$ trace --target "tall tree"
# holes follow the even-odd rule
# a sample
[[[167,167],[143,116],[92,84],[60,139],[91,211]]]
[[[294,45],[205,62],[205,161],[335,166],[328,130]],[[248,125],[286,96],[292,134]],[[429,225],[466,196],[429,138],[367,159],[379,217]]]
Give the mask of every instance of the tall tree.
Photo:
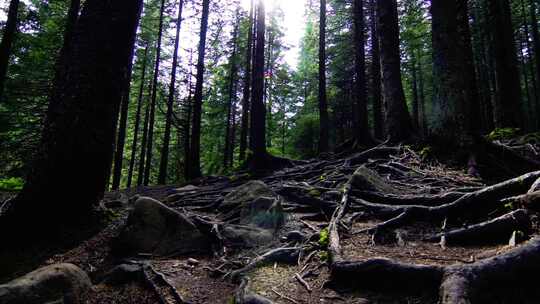
[[[194,97],[192,108],[192,125],[190,149],[190,161],[189,178],[191,179],[200,177],[202,174],[200,164],[200,150],[201,128],[201,120],[203,96],[204,73],[205,67],[206,40],[208,25],[210,0],[203,0],[202,5],[202,13],[200,29],[200,37],[198,49],[198,59],[196,71],[196,81]]]
[[[431,4],[432,28],[434,91],[433,95],[432,122],[432,133],[442,139],[456,145],[466,145],[471,143],[471,135],[477,131],[473,127],[473,120],[478,118],[473,116],[473,105],[478,103],[475,83],[476,79],[472,59],[472,50],[467,11],[466,0],[432,0]]]
[[[510,4],[508,0],[488,0],[487,3],[489,14],[489,28],[491,39],[490,43],[494,57],[495,69],[495,83],[496,95],[494,107],[495,126],[500,128],[505,127],[520,127],[521,117],[521,87],[517,56],[513,32]]]
[[[14,41],[17,29],[18,21],[18,16],[19,0],[11,0],[9,6],[7,19],[0,44],[0,102],[3,98],[3,92],[5,84],[11,51],[12,46]]]
[[[319,133],[320,131],[319,140],[319,152],[321,153],[328,152],[329,146],[329,122],[326,87],[326,0],[320,0],[319,38],[319,85],[318,92],[319,114],[320,124]]]
[[[76,25],[71,43],[70,51],[66,56],[69,68],[63,81],[55,82],[52,90],[40,147],[23,189],[7,210],[8,218],[28,221],[32,224],[46,222],[50,225],[60,225],[87,215],[103,196],[112,161],[115,129],[125,81],[135,40],[135,35],[143,0],[119,0],[111,1],[87,0]],[[59,180],[66,187],[60,196],[57,190]]]
[[[355,122],[355,136],[357,144],[368,144],[372,142],[369,130],[367,106],[366,78],[365,65],[365,37],[364,0],[353,0],[353,33],[353,39],[355,58],[355,79],[354,84],[355,92],[354,97],[356,101],[355,106],[356,117]]]
[[[266,108],[264,102],[264,93],[265,41],[265,9],[263,0],[259,0],[257,6],[256,31],[256,40],[253,64],[253,79],[251,113],[250,146],[253,154],[251,155],[250,164],[253,169],[257,170],[268,166],[267,162],[266,137]]]
[[[158,82],[162,48],[163,28],[165,8],[165,0],[161,0],[159,18],[158,32],[156,54],[153,79],[150,108],[149,118],[148,133],[148,138],[146,150],[146,157],[144,169],[144,185],[146,186],[150,183],[153,153],[154,134],[155,114],[157,99]]]
[[[242,107],[241,128],[239,154],[239,158],[240,162],[245,161],[245,152],[247,148],[248,141],[249,121],[250,104],[252,73],[251,75],[252,65],[252,54],[253,38],[254,0],[251,0],[250,13],[248,21],[248,32],[245,62],[244,81],[243,88]]]
[[[173,114],[174,99],[176,90],[176,74],[178,62],[178,55],[180,34],[182,18],[183,4],[183,0],[180,0],[178,6],[178,13],[176,23],[176,34],[174,44],[172,67],[170,79],[168,100],[167,105],[166,121],[160,163],[158,178],[158,184],[166,184],[167,171],[169,155],[169,147],[170,143]]]
[[[533,45],[534,55],[536,67],[535,72],[536,70],[536,75],[537,85],[536,83],[537,92],[535,92],[537,97],[537,101],[536,108],[537,128],[540,129],[540,37],[538,28],[537,7],[538,2],[535,0],[530,0],[529,4],[531,19],[531,30],[533,41]]]
[[[131,59],[130,61],[124,83],[120,112],[120,120],[119,120],[117,136],[115,153],[114,158],[114,166],[112,186],[111,185],[112,190],[118,190],[119,188],[122,174],[125,142],[127,130],[127,124],[128,114],[130,99],[130,94],[132,71],[133,65]],[[133,59],[133,54],[130,58]]]
[[[372,81],[371,85],[373,109],[373,119],[374,137],[381,140],[384,136],[383,117],[383,112],[381,92],[381,77],[380,54],[379,36],[378,34],[377,7],[376,0],[370,0],[370,6],[371,12],[370,16],[371,22],[371,37],[372,41],[371,48],[371,81]]]
[[[378,26],[378,30],[380,46],[380,59],[382,79],[382,90],[386,107],[386,126],[388,139],[392,142],[399,142],[409,139],[413,134],[413,129],[411,119],[407,107],[401,77],[401,65],[398,18],[397,4],[397,0],[388,0],[386,1],[377,1]]]
[[[236,59],[237,55],[237,42],[239,27],[239,14],[237,9],[236,17],[237,19],[234,28],[232,36],[232,51],[231,56],[229,62],[230,66],[229,75],[229,80],[227,110],[227,118],[225,136],[225,143],[223,164],[226,169],[232,164],[231,159],[231,154],[234,150],[234,146],[233,141],[234,135],[232,131],[234,127],[234,109],[236,105],[236,93],[237,67]]]
[[[131,187],[136,157],[140,125],[142,105],[143,105],[144,93],[144,89],[146,76],[149,46],[147,41],[146,44],[143,57],[141,74],[140,79],[140,86],[139,88],[137,106],[133,131],[133,140],[131,148],[131,154],[127,180],[127,188]]]

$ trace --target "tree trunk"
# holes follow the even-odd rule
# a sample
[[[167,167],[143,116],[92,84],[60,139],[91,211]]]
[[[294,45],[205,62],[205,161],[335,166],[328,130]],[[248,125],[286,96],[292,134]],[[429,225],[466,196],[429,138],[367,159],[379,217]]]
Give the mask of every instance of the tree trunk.
[[[236,60],[237,44],[237,40],[239,24],[238,20],[239,16],[238,11],[236,14],[237,17],[237,21],[234,27],[232,40],[233,48],[230,60],[229,83],[228,93],[227,114],[227,118],[225,136],[225,145],[223,157],[223,162],[224,168],[228,168],[232,164],[230,155],[234,148],[232,144],[232,122],[234,113],[233,107],[235,106],[236,94],[235,85],[237,70]]]
[[[264,102],[264,69],[265,63],[264,59],[265,53],[265,9],[263,1],[259,0],[257,7],[256,30],[256,39],[253,73],[252,101],[251,112],[250,147],[253,153],[251,160],[251,166],[254,171],[269,166],[265,162],[267,154],[266,147],[266,110]]]
[[[413,51],[411,62],[411,67],[412,89],[412,117],[413,127],[418,130],[420,130],[420,112],[418,86],[418,81],[417,60],[416,56]]]
[[[536,9],[537,1],[535,0],[531,0],[529,4],[530,9],[531,21],[531,29],[533,41],[533,45],[534,55],[536,66],[536,78],[537,82],[536,85],[537,92],[535,92],[537,97],[536,106],[537,129],[540,129],[540,37],[538,27],[538,22],[536,13]]]
[[[249,29],[247,41],[246,54],[246,59],[245,72],[242,102],[241,134],[240,135],[239,160],[241,162],[245,161],[245,154],[247,147],[247,141],[249,129],[249,122],[250,102],[251,88],[250,90],[251,82],[252,56],[253,34],[253,29],[254,21],[253,23],[254,13],[254,0],[251,0],[251,4],[249,20]]]
[[[353,0],[353,18],[354,22],[353,31],[353,41],[355,57],[355,68],[354,97],[356,102],[354,103],[353,108],[355,108],[356,115],[355,128],[355,138],[357,144],[370,144],[372,141],[369,129],[367,106],[366,77],[365,64],[365,39],[364,0]]]
[[[16,219],[28,221],[29,225],[44,228],[40,223],[60,226],[68,222],[76,224],[81,217],[86,217],[103,196],[113,156],[114,137],[120,104],[134,43],[136,30],[143,1],[123,0],[109,1],[87,0],[75,28],[70,52],[66,56],[69,68],[66,73],[65,81],[54,83],[41,142],[25,186],[7,212]],[[61,183],[63,191],[59,192],[58,187]]]
[[[157,95],[159,72],[161,57],[161,51],[163,31],[163,24],[165,5],[165,0],[161,0],[159,23],[155,64],[152,89],[149,120],[147,148],[144,172],[144,185],[146,186],[150,184],[151,175],[153,152],[154,135],[155,113],[157,99]]]
[[[397,4],[396,0],[389,0],[387,1],[377,1],[378,15],[378,29],[379,35],[383,93],[386,106],[386,121],[387,135],[390,142],[397,143],[409,139],[413,134],[412,122],[407,107],[401,79],[401,62],[399,45],[399,33]]]
[[[530,107],[529,114],[531,117],[530,126],[530,130],[533,131],[537,129],[538,122],[534,119],[538,119],[535,114],[534,110],[531,108],[534,108],[533,103],[534,105],[538,104],[538,89],[533,56],[534,52],[533,47],[530,40],[531,34],[530,35],[529,25],[527,17],[528,11],[527,12],[525,1],[521,0],[520,2],[523,21],[522,20],[524,31],[524,40],[525,46],[529,60],[529,64],[526,64],[524,56],[524,63],[529,71],[531,76],[531,80],[530,82],[532,89],[530,93],[528,91],[530,98],[528,106]],[[527,76],[526,72],[523,73]],[[523,51],[520,52],[523,53]]]
[[[198,50],[198,57],[195,92],[194,95],[192,121],[192,131],[190,153],[190,163],[189,178],[192,179],[197,178],[202,176],[200,165],[200,143],[201,117],[203,97],[204,72],[205,68],[204,61],[205,57],[207,29],[208,25],[210,0],[203,0],[202,5],[203,5],[200,32],[200,38]]]
[[[420,133],[423,136],[427,136],[428,123],[427,122],[427,113],[425,101],[425,96],[424,75],[424,71],[422,61],[422,54],[418,54],[417,58],[418,68],[417,74],[418,90],[418,95],[420,111],[419,119]]]
[[[473,105],[477,103],[477,98],[475,82],[476,78],[473,69],[472,54],[466,0],[432,0],[431,5],[432,27],[434,91],[433,104],[433,121],[431,127],[431,133],[439,139],[455,146],[469,146],[472,142],[472,134],[476,133],[477,128],[473,126],[473,121],[479,113],[473,110]],[[470,52],[470,59],[467,57]]]
[[[510,7],[508,0],[492,0],[487,1],[490,21],[489,26],[491,37],[491,45],[495,61],[496,95],[494,111],[495,121],[495,127],[502,128],[510,127],[517,128],[521,126],[521,102],[522,102],[520,78],[518,68],[518,62],[513,34],[512,21]]]
[[[379,36],[377,28],[377,7],[376,0],[370,0],[371,17],[371,40],[372,38],[371,52],[372,64],[371,62],[372,85],[373,118],[374,137],[381,140],[384,136],[383,115],[381,93],[381,77],[380,54]]]
[[[319,31],[320,29],[319,38],[319,85],[318,92],[319,112],[320,124],[319,147],[319,153],[323,153],[328,152],[329,146],[329,123],[326,88],[326,0],[320,0],[320,24]]]
[[[132,53],[130,62],[128,68],[123,89],[122,99],[120,113],[120,119],[118,127],[118,131],[116,145],[116,149],[114,157],[114,168],[113,175],[112,190],[117,190],[119,189],[122,173],[124,154],[125,141],[127,129],[127,123],[129,106],[130,98],[130,93],[132,74],[133,62],[132,64],[133,57],[133,53]]]
[[[138,140],[140,125],[142,105],[144,96],[143,95],[146,75],[147,63],[149,47],[147,42],[145,48],[143,62],[140,80],[140,86],[138,94],[138,99],[134,127],[133,131],[134,133],[133,141],[131,149],[131,155],[127,181],[127,188],[131,187],[135,162]]]
[[[147,99],[146,103],[145,114],[143,125],[143,130],[141,144],[138,173],[137,184],[138,186],[142,186],[144,182],[145,161],[146,157],[146,150],[148,138],[149,119],[150,113],[150,108],[151,104]],[[149,87],[149,94],[150,96],[153,88],[153,84],[154,83],[150,82]]]
[[[12,45],[16,34],[18,22],[18,16],[19,0],[11,0],[9,6],[7,19],[0,44],[0,102],[3,101],[3,94],[9,61],[10,58]]]
[[[159,169],[158,180],[158,184],[164,184],[166,183],[169,154],[169,147],[170,143],[173,114],[174,99],[176,90],[176,74],[178,62],[178,54],[180,34],[182,18],[183,4],[183,0],[180,0],[178,6],[178,14],[176,24],[176,32],[173,56],[171,75],[169,87],[169,92],[167,104],[167,108],[165,129]]]

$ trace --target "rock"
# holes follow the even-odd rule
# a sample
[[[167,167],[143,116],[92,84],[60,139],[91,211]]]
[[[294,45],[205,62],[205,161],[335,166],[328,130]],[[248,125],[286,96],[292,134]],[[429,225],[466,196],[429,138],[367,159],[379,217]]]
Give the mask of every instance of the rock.
[[[126,225],[117,240],[115,246],[116,251],[125,254],[130,254],[145,253],[163,256],[173,254],[179,255],[197,252],[208,252],[210,248],[210,240],[208,236],[203,234],[190,219],[178,212],[153,199],[145,197],[141,197],[134,204],[133,208],[130,212]]]
[[[142,271],[142,266],[137,264],[123,264],[113,268],[110,272],[106,274],[105,278],[102,283],[110,285],[120,285],[132,282],[142,281],[144,275]]]
[[[224,210],[228,211],[251,202],[261,197],[277,198],[277,194],[273,191],[265,184],[261,181],[251,181],[238,187],[234,190],[225,196],[223,202],[220,207],[220,210]]]
[[[4,285],[0,285],[0,304],[7,304],[51,303],[68,303],[73,304],[82,303],[84,296],[91,288],[92,284],[88,276],[83,270],[72,264],[55,264],[41,268],[12,281]]]
[[[352,186],[354,190],[370,191],[379,192],[388,194],[397,193],[397,190],[393,187],[384,179],[376,172],[370,169],[365,166],[361,166],[354,172],[352,180]]]
[[[240,218],[240,224],[248,225],[252,225],[260,228],[276,230],[282,226],[285,220],[285,215],[281,204],[279,198],[261,197],[251,202],[247,202],[241,205]]]
[[[222,234],[226,242],[226,246],[241,248],[242,247],[246,247],[251,248],[267,244],[273,240],[274,236],[273,231],[268,230],[255,227],[234,225],[228,225],[223,228]]]

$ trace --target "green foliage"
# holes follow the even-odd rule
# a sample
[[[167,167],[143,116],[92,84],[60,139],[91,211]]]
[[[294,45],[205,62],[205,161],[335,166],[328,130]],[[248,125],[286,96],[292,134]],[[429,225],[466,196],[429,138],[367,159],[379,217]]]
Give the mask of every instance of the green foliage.
[[[0,179],[0,191],[21,191],[24,184],[24,180],[21,178],[13,177],[9,177],[11,178]]]
[[[516,128],[497,128],[487,135],[487,139],[491,141],[502,140],[504,140],[514,138],[520,133],[520,129]]]
[[[427,158],[431,156],[433,151],[432,147],[428,146],[424,146],[420,151],[419,154],[423,159]]]
[[[326,262],[329,261],[329,253],[326,251],[323,251],[319,252],[319,258],[322,262]]]
[[[321,192],[319,190],[315,189],[311,189],[308,194],[313,197],[319,197],[321,196]]]
[[[329,232],[327,228],[324,229],[320,231],[319,240],[318,242],[321,247],[326,248],[329,244]]]

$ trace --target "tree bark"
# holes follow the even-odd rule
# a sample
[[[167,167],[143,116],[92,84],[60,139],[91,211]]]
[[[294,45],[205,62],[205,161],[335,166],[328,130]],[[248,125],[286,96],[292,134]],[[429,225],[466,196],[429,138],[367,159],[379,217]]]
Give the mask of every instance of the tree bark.
[[[166,122],[160,162],[158,178],[158,184],[165,184],[167,177],[167,171],[169,155],[169,149],[171,134],[171,130],[173,115],[174,98],[176,90],[176,74],[178,62],[178,54],[180,34],[182,20],[183,0],[180,0],[178,6],[178,12],[176,24],[176,33],[174,46],[172,67],[169,88],[169,92],[167,104]]]
[[[384,137],[383,114],[381,92],[381,75],[380,56],[379,33],[378,35],[377,7],[376,0],[370,0],[371,18],[371,40],[372,38],[371,52],[372,64],[371,62],[372,85],[373,118],[374,138],[381,139]]]
[[[122,97],[120,113],[120,119],[118,127],[117,139],[116,144],[116,149],[114,157],[114,168],[113,175],[112,190],[117,190],[119,189],[122,173],[124,154],[125,141],[127,129],[127,124],[128,114],[130,99],[130,93],[132,74],[133,62],[132,64],[133,57],[133,53],[132,53],[125,80]]]
[[[265,9],[263,1],[259,0],[257,7],[256,30],[256,38],[255,53],[253,65],[253,75],[252,100],[251,112],[250,147],[253,153],[250,161],[252,169],[257,170],[268,166],[265,161],[267,155],[266,146],[266,109],[264,103],[264,74],[265,38]]]
[[[145,162],[144,175],[144,185],[146,186],[150,184],[151,175],[153,152],[154,135],[155,113],[157,99],[157,95],[159,72],[161,57],[161,51],[163,31],[163,24],[165,5],[165,0],[161,0],[159,23],[157,43],[156,53],[156,57],[153,80],[150,109],[148,132],[148,136],[146,158]]]
[[[377,1],[378,15],[378,28],[380,44],[380,50],[383,94],[386,107],[386,125],[388,140],[395,143],[407,140],[413,135],[413,129],[411,119],[407,107],[401,79],[401,62],[399,45],[399,33],[397,4],[396,0],[390,0],[386,1]]]
[[[19,0],[11,0],[9,6],[7,19],[0,44],[0,101],[4,100],[3,99],[3,94],[9,61],[10,58],[12,45],[15,38],[16,33],[18,24],[18,16]]]
[[[232,40],[233,48],[229,63],[230,63],[228,96],[227,111],[227,118],[225,136],[225,144],[223,158],[223,162],[224,168],[228,168],[232,164],[230,155],[234,148],[232,141],[233,134],[232,133],[233,115],[236,97],[235,83],[236,79],[237,69],[236,59],[238,30],[239,26],[239,21],[237,21],[234,27]],[[238,20],[239,16],[238,11],[236,14]]]
[[[244,161],[246,156],[245,154],[248,144],[247,138],[248,138],[249,126],[250,104],[251,86],[252,54],[253,38],[254,0],[251,0],[251,6],[250,11],[248,28],[249,28],[247,40],[245,70],[244,85],[243,90],[242,105],[241,132],[240,136],[239,159],[240,163]]]
[[[146,103],[145,114],[143,125],[143,130],[141,144],[138,173],[137,182],[138,187],[144,185],[144,174],[145,168],[146,150],[148,138],[149,118],[150,114],[150,110],[151,104],[147,99]],[[149,94],[151,94],[153,86],[153,82],[150,82],[149,87]]]
[[[355,95],[356,120],[355,123],[355,138],[357,144],[370,144],[372,140],[369,130],[368,114],[367,109],[366,74],[365,67],[365,37],[364,0],[353,0],[353,18],[354,22],[353,31],[354,37],[353,41],[355,57]]]
[[[412,89],[412,117],[413,127],[418,130],[420,130],[420,108],[418,88],[418,82],[417,59],[415,54],[413,50],[411,61],[411,77],[412,85],[411,83]]]
[[[189,178],[192,179],[197,178],[202,176],[200,165],[200,143],[201,117],[203,97],[204,72],[205,68],[204,59],[205,61],[206,41],[209,13],[209,8],[210,0],[203,0],[202,7],[203,5],[200,32],[200,38],[198,50],[198,59],[196,77],[196,83],[193,103],[192,122],[192,131],[190,149],[190,163]]]
[[[319,153],[323,153],[328,152],[329,146],[329,123],[327,99],[326,84],[326,0],[320,0],[320,13],[319,28],[320,32],[319,35],[319,85],[318,92],[319,112],[320,124],[319,147]]]
[[[531,21],[531,30],[533,41],[533,45],[534,55],[536,67],[536,81],[537,79],[536,87],[537,91],[535,92],[537,97],[536,106],[537,129],[540,129],[540,37],[538,27],[538,21],[536,13],[537,0],[531,0],[529,4],[530,9]]]
[[[8,215],[15,219],[28,221],[28,225],[43,228],[39,223],[47,223],[47,227],[54,225],[60,226],[68,222],[78,223],[79,216],[86,217],[103,196],[112,161],[115,129],[125,81],[135,39],[135,35],[143,1],[123,0],[109,1],[87,0],[74,30],[72,44],[66,58],[69,68],[66,73],[65,81],[54,82],[42,138],[33,165],[23,189],[8,210]],[[61,194],[57,191],[60,183],[63,188]]]
[[[131,149],[131,155],[127,181],[127,188],[131,187],[135,163],[138,140],[140,125],[142,105],[144,96],[143,95],[146,75],[148,54],[149,48],[148,43],[146,43],[143,60],[140,81],[140,86],[138,94],[138,99],[133,132],[134,132],[133,142]]]
[[[520,79],[512,23],[510,7],[508,0],[492,0],[487,1],[489,14],[489,26],[491,37],[491,41],[492,51],[494,55],[496,84],[495,82],[496,96],[494,110],[495,122],[495,126],[499,128],[506,128],[508,127],[517,128],[521,126],[521,104],[522,100]]]
[[[434,0],[431,2],[432,28],[434,91],[434,97],[432,111],[433,117],[431,127],[431,133],[439,139],[454,146],[467,146],[472,144],[472,135],[477,133],[478,128],[473,123],[480,111],[476,110],[477,96],[475,83],[476,79],[472,57],[472,49],[470,38],[466,0]]]

